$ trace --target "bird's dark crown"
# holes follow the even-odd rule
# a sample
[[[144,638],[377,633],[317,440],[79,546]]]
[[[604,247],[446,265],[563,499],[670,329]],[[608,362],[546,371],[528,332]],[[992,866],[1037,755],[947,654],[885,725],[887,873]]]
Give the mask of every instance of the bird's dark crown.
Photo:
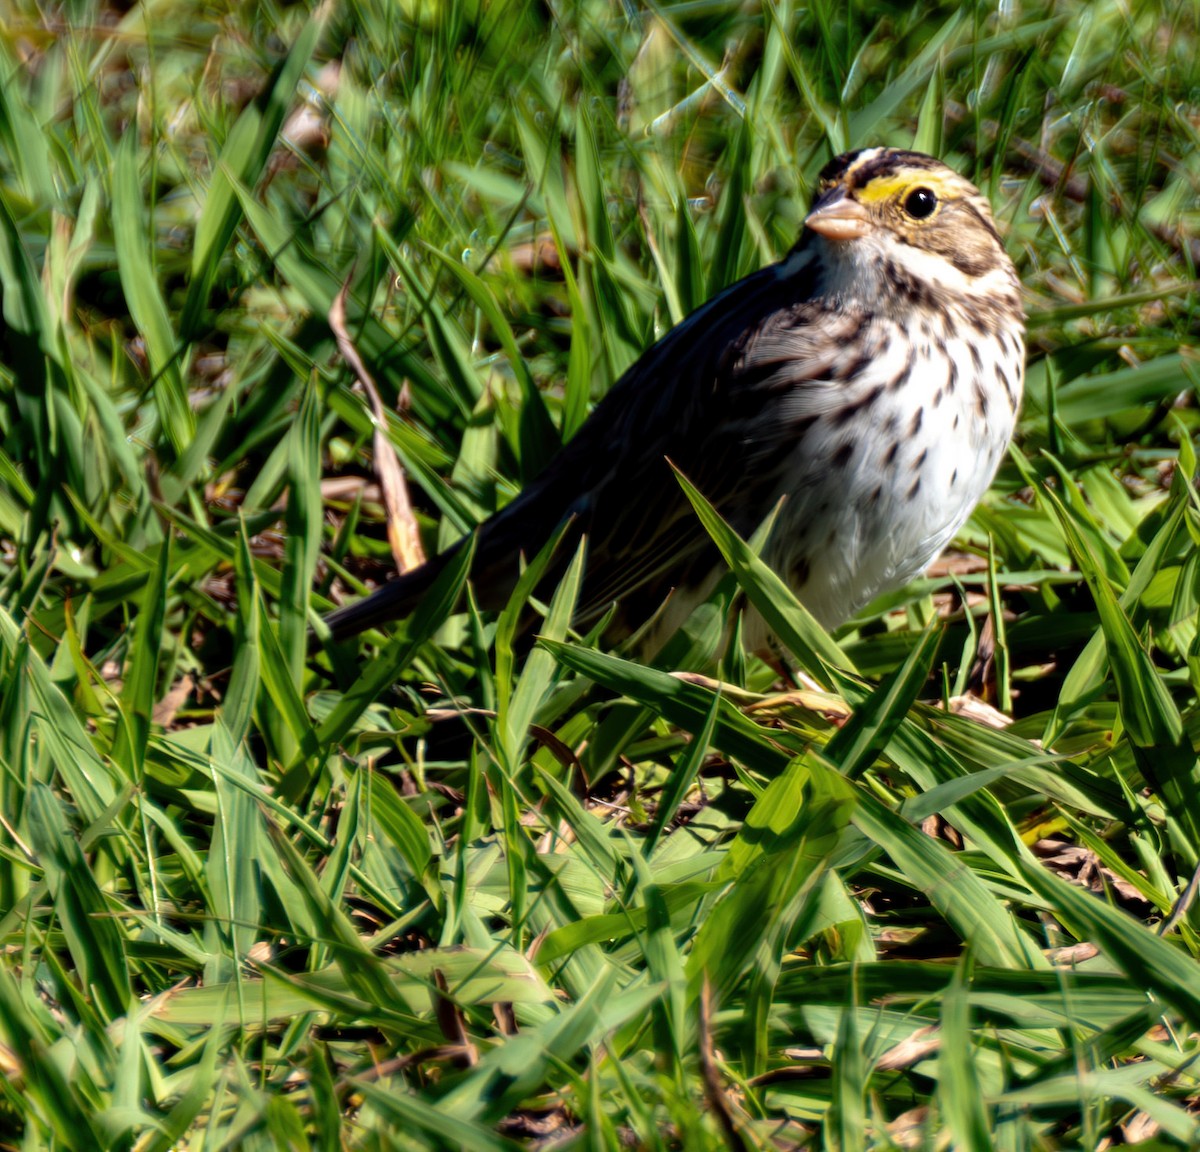
[[[921,152],[889,148],[872,148],[857,150],[838,156],[824,167],[819,174],[819,181],[822,188],[845,183],[852,189],[859,189],[876,179],[891,177],[902,171],[922,170],[932,172],[945,172],[947,167],[940,161]]]

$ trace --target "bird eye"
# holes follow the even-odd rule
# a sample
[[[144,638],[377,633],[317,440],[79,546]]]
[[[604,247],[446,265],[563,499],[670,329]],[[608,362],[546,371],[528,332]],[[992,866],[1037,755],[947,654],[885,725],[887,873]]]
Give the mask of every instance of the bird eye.
[[[929,217],[934,211],[937,205],[937,198],[934,192],[924,187],[918,187],[908,194],[904,203],[905,210],[909,216],[915,219],[924,219]]]

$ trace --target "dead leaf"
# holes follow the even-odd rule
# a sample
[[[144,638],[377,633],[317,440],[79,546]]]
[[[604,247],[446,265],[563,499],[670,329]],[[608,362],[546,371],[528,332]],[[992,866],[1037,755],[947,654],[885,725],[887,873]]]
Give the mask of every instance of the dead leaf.
[[[1138,1111],[1127,1121],[1119,1125],[1125,1144],[1134,1145],[1149,1140],[1158,1134],[1161,1126],[1144,1111]]]
[[[887,1125],[887,1131],[893,1142],[902,1149],[915,1149],[924,1147],[926,1142],[926,1133],[925,1128],[929,1109],[925,1106],[918,1106],[899,1115]]]
[[[402,574],[423,565],[426,559],[409,496],[405,473],[395,449],[386,433],[387,423],[386,411],[378,391],[349,334],[346,323],[345,301],[350,286],[347,278],[330,308],[329,321],[340,352],[367,394],[372,411],[374,428],[373,439],[375,466],[382,490],[386,512],[388,537],[398,572]]]
[[[179,710],[191,695],[195,687],[195,683],[189,674],[184,674],[166,694],[154,707],[152,711],[152,723],[166,728],[170,728]]]
[[[885,1052],[876,1065],[876,1069],[882,1071],[891,1071],[909,1068],[937,1052],[940,1047],[940,1036],[937,1035],[938,1029],[936,1025],[929,1025],[918,1029],[910,1036]]]
[[[974,693],[969,691],[966,695],[950,697],[949,710],[952,714],[966,717],[988,727],[1003,730],[1012,724],[1012,718],[1001,712]],[[1030,742],[1036,744],[1036,740]]]

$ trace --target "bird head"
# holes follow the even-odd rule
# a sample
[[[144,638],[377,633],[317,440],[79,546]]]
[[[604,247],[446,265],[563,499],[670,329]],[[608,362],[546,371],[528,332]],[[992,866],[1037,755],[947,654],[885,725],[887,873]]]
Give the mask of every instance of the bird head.
[[[821,170],[818,190],[806,219],[802,247],[817,248],[827,271],[826,292],[896,299],[901,308],[910,306],[912,294],[944,304],[955,298],[985,298],[998,292],[1008,299],[1018,290],[1015,275],[993,220],[988,202],[974,185],[937,159],[921,153],[889,148],[872,148],[841,155]]]

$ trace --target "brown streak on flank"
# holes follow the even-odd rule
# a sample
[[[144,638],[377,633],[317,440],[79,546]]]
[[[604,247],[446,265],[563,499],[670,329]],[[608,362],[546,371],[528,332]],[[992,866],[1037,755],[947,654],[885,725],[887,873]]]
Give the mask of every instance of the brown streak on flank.
[[[996,373],[1010,399],[1012,399],[1012,391],[1011,382],[1007,372],[1003,365],[997,364],[996,369]]]
[[[807,583],[810,573],[810,565],[807,557],[801,557],[792,567],[791,572],[793,589],[798,589],[802,587]]]
[[[1004,387],[1010,403],[1010,407],[1015,411],[1019,404],[1016,392],[1013,386],[1009,375],[1002,365],[997,365],[997,373]]]
[[[831,459],[831,466],[836,469],[844,468],[848,463],[852,456],[854,451],[854,442],[847,442],[840,446]]]
[[[915,366],[916,358],[915,348],[910,345],[907,352],[906,361],[896,376],[888,382],[887,387],[889,391],[896,391],[907,382]]]
[[[958,381],[958,369],[957,362],[953,357],[949,357],[949,368],[947,388],[949,394],[953,395],[956,389]]]
[[[872,361],[872,357],[866,352],[852,359],[846,357],[834,373],[834,379],[845,381],[859,375]]]
[[[914,481],[907,493],[906,499],[911,502],[919,492],[921,484],[921,478],[919,475]]]
[[[973,325],[979,335],[985,337],[991,335],[993,328],[993,318],[981,310],[973,307],[968,307],[965,311],[969,322]]]
[[[986,420],[988,413],[988,397],[985,389],[980,381],[976,381],[975,388],[975,393],[976,409],[981,419]]]
[[[914,413],[910,426],[909,437],[915,437],[921,429],[924,411],[923,407],[918,407]]]
[[[920,454],[913,463],[911,467],[914,472],[919,472],[926,460],[928,455],[928,450],[926,447]]]
[[[856,345],[862,337],[869,320],[868,314],[864,311],[857,311],[854,315],[852,322],[854,325],[854,330],[843,337],[845,345]]]
[[[884,468],[889,467],[893,464],[898,453],[899,445],[899,440],[894,440],[884,457],[883,462]]]
[[[851,420],[859,413],[873,405],[884,391],[884,385],[877,385],[856,401],[847,404],[834,415],[832,422],[835,427],[842,427]]]

